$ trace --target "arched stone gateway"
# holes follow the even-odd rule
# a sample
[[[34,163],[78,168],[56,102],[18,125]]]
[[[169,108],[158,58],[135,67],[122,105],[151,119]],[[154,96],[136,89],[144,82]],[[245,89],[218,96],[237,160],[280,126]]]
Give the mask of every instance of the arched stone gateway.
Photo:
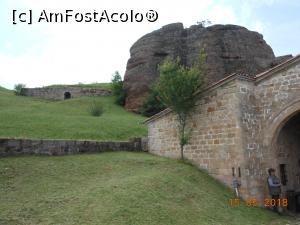
[[[277,163],[277,168],[281,177],[282,177],[282,182],[284,189],[289,190],[296,190],[300,191],[300,114],[299,112],[290,118],[280,130],[276,140],[273,145],[274,145],[275,155]]]
[[[265,144],[273,148],[275,143],[278,138],[280,132],[287,122],[289,122],[292,118],[297,117],[300,112],[300,98],[289,104],[287,104],[286,108],[285,108],[278,113],[272,120],[273,120],[269,127],[269,132],[265,139]]]
[[[280,177],[282,185],[282,194],[287,197],[293,196],[294,200],[293,199],[294,205],[289,208],[295,209],[295,205],[298,200],[298,196],[300,196],[300,99],[299,99],[289,105],[277,115],[274,117],[273,121],[270,125],[269,130],[269,134],[265,139],[269,154],[269,157],[266,157],[266,162],[267,168],[271,168],[271,167],[276,169],[276,174]],[[267,193],[264,194],[267,196]]]
[[[188,123],[188,127],[192,129],[190,141],[184,150],[185,157],[230,188],[235,178],[241,183],[240,193],[244,199],[255,198],[262,207],[266,198],[270,198],[267,185],[268,169],[272,167],[277,169],[277,175],[281,177],[284,184],[283,188],[283,195],[287,195],[289,190],[300,190],[300,55],[299,55],[273,68],[255,76],[249,76],[245,74],[233,74],[209,87],[199,95],[199,100],[196,108]],[[175,158],[179,157],[179,145],[177,135],[176,120],[171,110],[168,109],[146,120],[148,127],[148,148],[151,153]]]
[[[71,97],[71,93],[70,92],[66,92],[65,91],[64,96],[65,101],[66,99],[70,99]]]

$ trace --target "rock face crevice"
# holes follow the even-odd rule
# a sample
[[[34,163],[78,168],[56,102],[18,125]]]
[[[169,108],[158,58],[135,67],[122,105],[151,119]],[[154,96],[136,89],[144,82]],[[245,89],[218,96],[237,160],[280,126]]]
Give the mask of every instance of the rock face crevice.
[[[175,23],[164,26],[160,29],[145,35],[135,42],[130,50],[130,58],[127,63],[126,73],[124,79],[124,87],[127,93],[126,103],[125,106],[128,111],[137,111],[143,100],[150,86],[159,76],[158,65],[167,57],[175,58],[180,57],[182,63],[187,66],[191,66],[198,58],[199,53],[201,49],[205,49],[207,69],[207,85],[217,81],[234,72],[239,71],[252,75],[263,71],[278,63],[281,59],[276,59],[272,49],[265,41],[262,35],[256,32],[250,31],[244,27],[233,25],[216,25],[208,27],[204,27],[201,25],[194,25],[185,29],[182,23]]]

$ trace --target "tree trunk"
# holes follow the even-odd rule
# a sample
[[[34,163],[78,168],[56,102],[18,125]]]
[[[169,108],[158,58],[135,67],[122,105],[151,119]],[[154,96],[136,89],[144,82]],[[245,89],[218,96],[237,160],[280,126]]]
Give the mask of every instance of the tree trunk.
[[[181,156],[180,159],[183,160],[184,160],[184,154],[183,153],[184,145],[181,144],[180,147],[180,152]]]
[[[179,122],[180,126],[179,124],[180,141],[180,159],[183,160],[184,158],[184,151],[183,153],[185,142],[184,144],[185,140],[184,141],[185,137],[185,131],[186,119],[186,115],[184,114],[179,116]]]

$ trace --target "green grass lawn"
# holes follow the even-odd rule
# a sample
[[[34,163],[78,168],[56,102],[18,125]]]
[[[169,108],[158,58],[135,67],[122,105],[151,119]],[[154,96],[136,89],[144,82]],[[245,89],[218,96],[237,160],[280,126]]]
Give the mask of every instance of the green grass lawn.
[[[122,107],[115,105],[113,97],[90,97],[76,98],[64,101],[55,101],[43,100],[29,97],[19,96],[15,96],[12,91],[0,87],[0,137],[18,138],[51,139],[70,139],[93,140],[127,140],[132,137],[145,136],[147,133],[146,125],[140,123],[146,118],[135,114],[127,112]],[[105,111],[101,117],[93,117],[88,113],[88,109],[91,103],[94,99],[102,103]]]
[[[236,208],[229,208],[230,192],[222,185],[195,167],[181,162],[144,153],[117,152],[113,153],[91,154],[53,157],[41,156],[31,156],[0,158],[0,224],[10,225],[19,224],[29,225],[34,224],[40,224],[45,225],[49,224],[62,225],[66,224],[129,225],[178,225],[233,225],[286,224],[291,218],[281,216],[264,209],[247,207],[243,204]]]

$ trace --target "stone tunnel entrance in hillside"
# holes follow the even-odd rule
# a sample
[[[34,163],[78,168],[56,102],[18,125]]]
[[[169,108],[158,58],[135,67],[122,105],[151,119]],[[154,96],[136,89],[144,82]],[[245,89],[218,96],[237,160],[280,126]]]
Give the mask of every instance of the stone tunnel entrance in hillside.
[[[65,91],[64,96],[65,101],[66,99],[70,99],[71,97],[71,93],[70,92],[66,92]]]
[[[278,134],[277,140],[275,140],[275,144],[277,164],[276,173],[280,177],[282,185],[282,193],[286,195],[289,199],[289,208],[293,211],[300,212],[300,111],[287,120],[283,125]]]

